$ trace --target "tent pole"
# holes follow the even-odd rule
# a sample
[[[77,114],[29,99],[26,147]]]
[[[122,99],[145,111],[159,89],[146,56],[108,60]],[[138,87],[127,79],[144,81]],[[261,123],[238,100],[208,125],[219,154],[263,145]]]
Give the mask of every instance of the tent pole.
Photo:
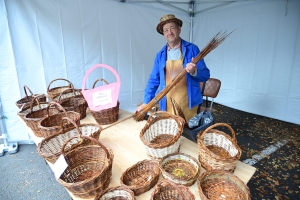
[[[190,1],[189,5],[190,21],[190,31],[189,42],[192,42],[193,38],[193,24],[194,16],[195,12],[194,14],[195,7],[195,3],[194,1]]]

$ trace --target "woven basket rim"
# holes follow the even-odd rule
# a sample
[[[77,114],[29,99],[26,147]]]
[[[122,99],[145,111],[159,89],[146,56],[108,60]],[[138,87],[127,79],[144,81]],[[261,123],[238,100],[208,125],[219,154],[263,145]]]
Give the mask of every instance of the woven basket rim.
[[[180,125],[180,121],[174,116],[169,117],[171,116],[161,116],[154,118],[152,122],[151,120],[151,123],[147,123],[143,128],[140,133],[140,139],[142,140],[143,144],[150,148],[157,149],[161,149],[172,145],[176,143],[182,134],[183,129],[183,125]],[[173,120],[175,121],[177,125],[177,129],[178,129],[176,134],[173,139],[168,142],[170,143],[167,143],[161,146],[160,144],[156,144],[148,142],[145,140],[144,136],[146,132],[150,127],[151,125],[155,124],[155,123],[160,120]]]
[[[102,196],[109,194],[117,190],[126,192],[127,193],[128,193],[131,198],[128,200],[132,199],[133,200],[135,199],[134,192],[125,185],[119,185],[121,186],[117,186],[108,188],[101,193],[97,195],[96,196],[94,199],[95,200],[100,200]],[[111,196],[109,197],[115,197],[113,196],[109,195]]]

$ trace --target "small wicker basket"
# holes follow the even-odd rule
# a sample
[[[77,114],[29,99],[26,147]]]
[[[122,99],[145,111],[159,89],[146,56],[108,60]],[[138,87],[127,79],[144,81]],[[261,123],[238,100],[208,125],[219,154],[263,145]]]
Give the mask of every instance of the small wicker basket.
[[[122,175],[120,179],[120,183],[127,186],[133,191],[136,196],[138,196],[151,189],[157,182],[159,178],[160,172],[159,165],[157,161],[153,160],[144,160],[137,163],[131,167],[126,170]]]
[[[25,123],[31,128],[35,136],[36,135],[38,137],[43,137],[43,136],[39,127],[38,126],[40,120],[47,116],[48,112],[47,109],[48,105],[46,108],[41,107],[40,109],[34,110],[33,109],[34,105],[35,104],[31,103],[30,108],[30,112],[25,115],[23,119],[24,119]],[[52,114],[56,114],[60,112],[59,110],[53,107],[51,107],[49,108],[49,112],[52,116]],[[37,96],[31,101],[34,102],[38,96]],[[46,103],[49,104],[49,102]]]
[[[231,126],[227,124],[223,123],[217,123],[205,129],[205,130],[202,134],[198,134],[197,139],[199,154],[198,158],[203,168],[204,168],[208,171],[214,170],[216,169],[221,170],[225,170],[233,172],[236,166],[237,161],[241,158],[241,150],[237,143],[235,133]],[[212,128],[218,127],[219,126],[225,126],[231,131],[232,137],[221,131]]]
[[[150,200],[163,200],[167,199],[178,200],[195,200],[195,196],[191,192],[188,187],[178,184],[178,185],[172,182],[165,179],[161,179],[157,184],[153,192],[152,192]]]
[[[53,97],[52,100],[61,104],[63,102],[70,99],[75,98],[83,98],[84,100],[83,94],[82,96],[81,90],[72,88],[67,88],[64,90],[59,94]]]
[[[161,158],[167,155],[172,153],[179,152],[180,144],[180,137],[182,133],[184,124],[184,119],[178,116],[173,115],[167,112],[162,111],[158,111],[151,114],[148,119],[146,124],[140,133],[140,138],[145,146],[147,153],[150,158]]]
[[[38,145],[37,149],[37,153],[42,157],[51,163],[54,164],[58,158],[61,154],[61,149],[66,140],[72,137],[79,135],[87,136],[97,139],[95,140],[99,140],[100,134],[102,130],[101,126],[97,124],[83,124],[77,125],[74,121],[69,118],[64,117],[61,122],[61,131],[55,135],[53,135],[49,137],[44,138]],[[72,140],[65,146],[65,152],[68,152],[72,147],[73,149],[76,145],[77,146],[87,145],[91,143],[91,140],[88,140],[84,139],[79,145],[79,140],[80,139],[76,138]],[[67,128],[63,126],[63,121],[65,120],[73,124],[73,126],[68,128]]]
[[[106,189],[102,194],[98,194],[94,199],[95,200],[134,200],[136,199],[132,190],[131,190],[126,186],[123,185],[119,186]]]
[[[47,90],[47,92],[49,96],[52,100],[56,97],[57,97],[65,90],[70,88],[74,88],[73,84],[68,80],[63,78],[59,78],[52,80],[49,84]],[[60,81],[59,80],[65,81],[69,83],[70,84],[66,86],[62,86],[50,88],[51,84],[56,81]]]
[[[175,154],[170,154],[166,156],[160,160],[159,164],[162,174],[163,177],[177,184],[181,184],[186,186],[190,186],[194,184],[198,177],[200,173],[200,169],[201,167],[200,163],[196,159],[189,155],[182,153],[173,153]]]
[[[47,116],[42,119],[38,122],[38,128],[40,128],[40,134],[44,137],[48,137],[57,134],[62,128],[61,124],[62,122],[63,117],[67,117],[74,121],[77,125],[80,125],[80,114],[76,112],[72,111],[67,111],[59,104],[55,102],[50,102],[47,108]],[[55,105],[58,109],[64,111],[52,115],[49,113],[49,109],[51,105]],[[65,123],[62,125],[66,128],[73,127],[73,124],[69,122]]]
[[[112,174],[113,152],[102,144],[97,140],[93,138],[85,136],[78,136],[80,137],[92,140],[96,145],[87,145],[71,148],[69,152],[65,153],[64,148],[67,143],[77,137],[75,136],[67,140],[62,147],[61,153],[64,157],[68,165],[68,166],[61,176],[59,177],[58,182],[60,183],[75,196],[79,198],[94,198],[97,194],[102,193],[106,190],[109,184]]]
[[[221,199],[240,200],[249,200],[251,199],[251,195],[249,189],[238,177],[231,173],[227,171],[219,170],[213,170],[211,171],[203,173],[199,178],[198,177],[197,183],[199,191],[199,194],[202,200],[217,200]]]
[[[46,96],[37,94],[33,94],[33,93],[29,88],[28,86],[24,85],[24,87],[25,97],[22,98],[16,102],[17,107],[21,109],[22,108],[24,108],[29,107],[32,101],[35,96],[39,96],[38,99],[39,102],[45,102],[46,100]],[[30,92],[30,95],[28,95],[27,90]]]

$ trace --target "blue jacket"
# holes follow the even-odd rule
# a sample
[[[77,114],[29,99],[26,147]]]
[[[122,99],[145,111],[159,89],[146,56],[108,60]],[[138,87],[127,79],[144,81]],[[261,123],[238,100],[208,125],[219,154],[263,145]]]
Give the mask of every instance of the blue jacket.
[[[156,55],[153,68],[148,81],[145,91],[144,96],[144,103],[149,103],[155,96],[157,94],[166,87],[165,76],[164,72],[166,65],[167,55],[166,50],[167,52],[167,43]],[[190,110],[193,107],[198,105],[202,103],[202,98],[200,84],[199,82],[204,82],[208,80],[210,76],[210,72],[205,63],[203,59],[197,63],[197,73],[195,76],[191,76],[188,72],[186,75],[187,87],[189,106]],[[192,58],[195,58],[200,52],[199,48],[195,45],[182,39],[181,42],[181,47],[183,59],[183,66],[185,67],[188,63],[192,61]],[[160,110],[166,111],[166,95],[159,101]]]

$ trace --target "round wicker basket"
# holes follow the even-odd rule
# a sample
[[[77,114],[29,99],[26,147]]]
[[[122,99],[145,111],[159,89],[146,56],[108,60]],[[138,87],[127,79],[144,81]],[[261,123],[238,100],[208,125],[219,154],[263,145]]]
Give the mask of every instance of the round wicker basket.
[[[126,170],[122,175],[120,179],[120,183],[124,185],[128,186],[128,188],[132,190],[136,196],[138,196],[143,193],[151,189],[157,182],[159,178],[160,171],[158,162],[154,160],[144,160],[137,163],[131,167]]]
[[[119,115],[119,105],[120,105],[119,101],[118,101],[116,106],[111,108],[105,109],[98,111],[94,111],[90,110],[90,112],[97,123],[101,125],[106,125],[111,124],[117,121],[118,121]]]
[[[221,199],[240,200],[250,200],[251,198],[250,192],[249,189],[238,177],[231,173],[227,171],[221,170],[213,170],[204,173],[198,178],[197,183],[199,191],[200,196],[202,200],[217,200]]]
[[[59,133],[43,139],[38,145],[37,149],[37,153],[42,157],[51,163],[54,164],[58,158],[61,154],[61,149],[66,140],[72,137],[80,135],[92,137],[96,139],[97,140],[99,140],[100,134],[102,130],[101,126],[97,124],[83,124],[77,125],[74,121],[69,118],[64,117],[62,120],[61,124],[62,128],[60,132]],[[92,140],[85,139],[81,142],[80,143],[78,138],[76,138],[67,143],[65,147],[65,152],[69,152],[68,151],[76,146],[81,146],[91,144]],[[74,125],[71,127],[67,128],[63,126],[64,120],[66,120]]]
[[[195,200],[195,197],[191,192],[188,187],[178,184],[178,185],[172,182],[165,179],[161,179],[157,184],[153,192],[152,192],[150,200],[161,200],[170,199],[179,200]]]
[[[119,186],[106,189],[102,194],[98,194],[94,199],[95,200],[134,200],[136,199],[132,190],[131,190],[126,186],[123,185]]]
[[[67,162],[68,166],[61,176],[59,177],[58,182],[60,183],[75,196],[81,198],[94,198],[97,194],[102,193],[106,190],[110,182],[112,174],[113,152],[102,144],[97,140],[93,138],[85,136],[79,136],[80,137],[92,140],[96,144],[92,145],[87,145],[76,147],[71,149],[65,153],[64,148],[67,143],[78,136],[75,136],[67,140],[62,147],[61,152]]]
[[[200,163],[196,159],[189,155],[182,153],[174,153],[166,156],[160,160],[159,164],[162,174],[163,177],[177,184],[181,184],[186,186],[190,186],[194,184],[198,177],[200,173],[200,167],[201,167]]]
[[[150,158],[161,158],[167,155],[172,153],[179,152],[180,144],[180,137],[182,133],[184,124],[184,119],[178,116],[173,115],[167,112],[161,111],[157,111],[150,115],[146,124],[140,133],[140,138],[145,146],[147,153]]]
[[[203,168],[204,168],[208,171],[217,169],[220,170],[225,170],[233,172],[236,166],[236,162],[240,159],[241,155],[241,150],[237,143],[235,133],[232,128],[228,124],[222,123],[217,123],[205,129],[205,130],[202,134],[198,134],[197,139],[199,154],[198,158]],[[225,126],[231,131],[232,137],[221,131],[212,128],[214,128],[219,126]]]

